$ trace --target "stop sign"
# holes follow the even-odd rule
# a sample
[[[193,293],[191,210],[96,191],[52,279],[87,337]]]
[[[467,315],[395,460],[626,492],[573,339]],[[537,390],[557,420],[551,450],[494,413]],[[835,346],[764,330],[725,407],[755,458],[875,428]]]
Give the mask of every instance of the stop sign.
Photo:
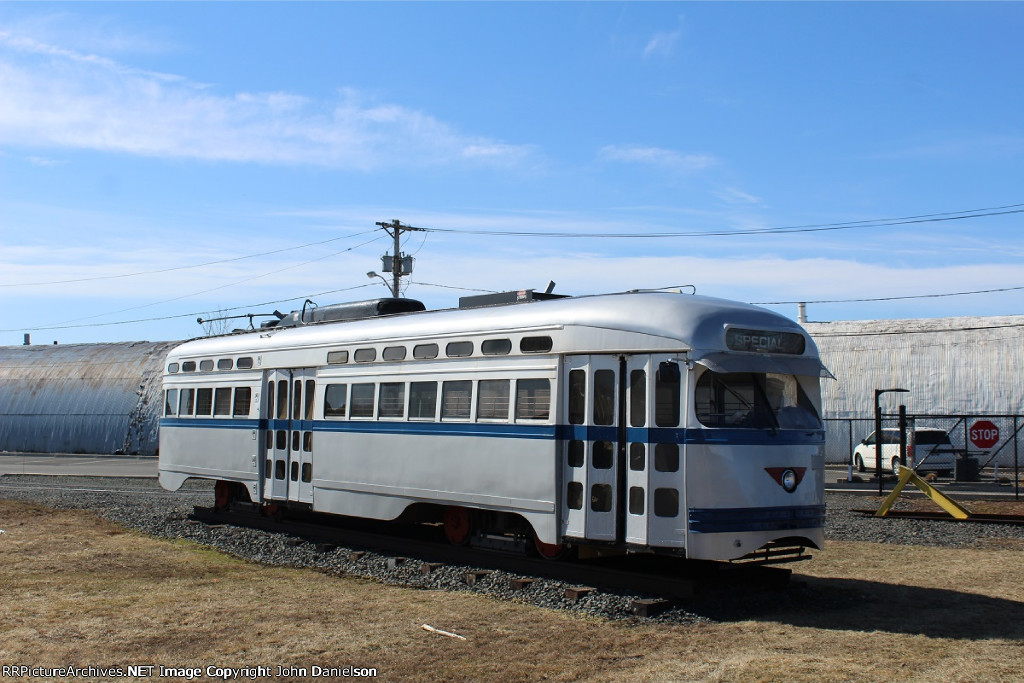
[[[981,449],[988,449],[995,445],[999,440],[999,427],[989,420],[979,420],[972,425],[969,430],[969,437],[971,442],[977,447]]]

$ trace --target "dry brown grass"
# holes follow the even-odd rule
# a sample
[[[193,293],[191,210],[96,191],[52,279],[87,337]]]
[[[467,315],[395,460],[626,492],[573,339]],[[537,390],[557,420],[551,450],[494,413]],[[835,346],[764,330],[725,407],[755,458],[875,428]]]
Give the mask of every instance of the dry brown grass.
[[[122,530],[85,512],[55,510],[0,500],[0,636],[0,663],[47,665],[277,666],[348,665],[378,668],[379,680],[398,681],[979,681],[1020,680],[1024,643],[1022,557],[1020,547],[963,550],[837,542],[796,570],[803,587],[784,593],[743,593],[742,587],[703,595],[691,607],[721,620],[716,623],[691,625],[612,623],[477,596],[405,589],[302,571],[254,566],[190,544],[161,541]],[[424,622],[466,636],[465,642],[430,633],[419,628]]]

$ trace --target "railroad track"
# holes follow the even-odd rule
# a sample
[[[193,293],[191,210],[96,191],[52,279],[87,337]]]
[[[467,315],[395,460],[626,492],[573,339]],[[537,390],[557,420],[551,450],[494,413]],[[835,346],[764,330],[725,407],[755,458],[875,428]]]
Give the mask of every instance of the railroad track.
[[[472,584],[482,571],[497,570],[522,577],[510,579],[510,589],[524,588],[535,579],[555,580],[567,584],[566,597],[583,596],[590,588],[651,596],[634,602],[633,612],[645,616],[691,598],[696,591],[711,584],[742,581],[744,586],[779,590],[788,584],[791,571],[783,568],[695,562],[666,556],[638,555],[568,561],[554,561],[506,552],[446,544],[441,528],[419,525],[399,526],[371,521],[342,519],[309,513],[295,519],[277,519],[260,514],[256,507],[223,511],[197,506],[191,516],[197,523],[238,526],[291,535],[299,540],[314,543],[324,552],[343,548],[371,550],[390,557],[396,562],[419,562],[424,574],[442,565],[467,567],[466,582]]]
[[[945,512],[931,511],[896,511],[890,510],[881,518],[896,519],[906,519],[930,521],[955,522],[965,522],[1012,525],[1017,526],[1024,526],[1024,516],[1019,515],[972,513],[965,519],[958,519]],[[878,510],[872,509],[854,509],[851,511],[866,517],[874,517]]]

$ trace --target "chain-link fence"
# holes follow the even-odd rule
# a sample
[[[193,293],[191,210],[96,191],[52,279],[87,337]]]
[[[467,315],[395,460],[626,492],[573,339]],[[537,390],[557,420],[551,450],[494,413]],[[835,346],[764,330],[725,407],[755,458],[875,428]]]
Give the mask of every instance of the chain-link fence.
[[[909,432],[919,435],[940,430],[946,435],[937,451],[954,456],[956,460],[965,462],[953,467],[958,478],[1011,481],[1017,487],[1021,473],[1021,449],[1024,445],[1024,415],[917,415],[907,414],[908,433],[906,438],[908,443],[915,439]],[[856,464],[855,453],[863,442],[874,434],[874,418],[826,418],[826,463]],[[897,414],[885,413],[882,416],[883,444],[898,443],[899,420]],[[866,465],[873,471],[876,461],[872,459]],[[932,436],[919,439],[923,442],[936,440]]]

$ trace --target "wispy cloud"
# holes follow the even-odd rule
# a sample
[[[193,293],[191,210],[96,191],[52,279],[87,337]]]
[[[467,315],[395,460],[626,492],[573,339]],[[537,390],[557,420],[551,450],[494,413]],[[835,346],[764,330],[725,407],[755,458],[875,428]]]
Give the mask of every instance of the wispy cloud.
[[[272,164],[312,165],[336,168],[377,169],[399,158],[404,166],[433,166],[449,164],[513,166],[536,155],[535,148],[466,134],[428,114],[400,105],[375,101],[354,90],[342,90],[334,102],[322,102],[285,92],[220,94],[215,87],[177,75],[136,69],[100,55],[86,54],[6,32],[0,32],[0,143],[15,146],[85,149],[158,157]]]
[[[604,161],[643,164],[679,170],[700,170],[718,164],[719,160],[715,156],[707,154],[684,153],[658,147],[629,144],[625,145],[609,145],[599,149],[598,158]]]
[[[663,57],[670,56],[675,50],[677,44],[683,33],[680,28],[674,31],[656,33],[647,43],[644,49],[643,54],[644,58],[650,58],[654,56],[659,56]]]

